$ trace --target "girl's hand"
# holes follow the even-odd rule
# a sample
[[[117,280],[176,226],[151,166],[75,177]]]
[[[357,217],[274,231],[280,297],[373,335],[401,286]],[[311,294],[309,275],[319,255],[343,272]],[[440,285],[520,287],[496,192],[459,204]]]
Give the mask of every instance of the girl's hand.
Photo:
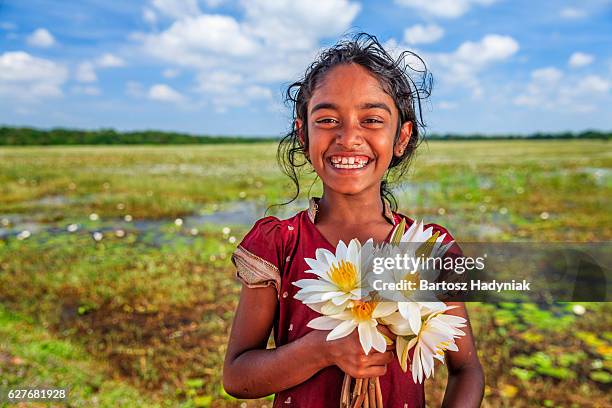
[[[367,378],[381,376],[385,374],[387,369],[387,365],[393,360],[393,345],[389,345],[386,352],[381,353],[373,349],[366,356],[360,343],[358,331],[356,329],[349,335],[340,339],[329,341],[326,340],[329,331],[316,330],[310,333],[319,337],[321,343],[322,349],[330,365],[337,365],[340,369],[354,378]]]

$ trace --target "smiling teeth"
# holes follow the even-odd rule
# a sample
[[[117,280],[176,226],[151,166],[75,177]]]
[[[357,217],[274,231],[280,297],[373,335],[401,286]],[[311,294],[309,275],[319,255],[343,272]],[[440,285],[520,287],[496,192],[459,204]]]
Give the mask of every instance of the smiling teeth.
[[[368,159],[364,159],[360,157],[345,157],[335,156],[330,159],[332,166],[336,168],[353,169],[357,169],[362,168],[366,166],[369,160]]]

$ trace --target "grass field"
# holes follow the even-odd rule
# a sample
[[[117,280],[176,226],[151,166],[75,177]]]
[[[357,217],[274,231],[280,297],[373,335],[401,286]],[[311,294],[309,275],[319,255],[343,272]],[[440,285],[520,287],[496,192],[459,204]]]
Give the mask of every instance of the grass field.
[[[271,406],[270,398],[256,401],[238,401],[225,394],[221,385],[221,370],[227,336],[240,287],[229,258],[242,236],[269,205],[287,200],[292,187],[276,166],[274,144],[164,147],[124,146],[0,148],[0,387],[69,386],[71,406],[157,406],[206,407]],[[610,202],[612,182],[612,151],[606,141],[464,141],[422,144],[410,174],[398,183],[395,190],[401,213],[445,225],[458,240],[609,242],[612,238]],[[612,406],[609,387],[612,380],[612,316],[610,303],[583,303],[584,312],[574,304],[554,304],[544,308],[529,304],[493,304],[469,303],[468,307],[486,377],[485,407],[545,406],[550,407]],[[438,407],[445,388],[445,368],[440,366],[426,385],[428,404]],[[303,195],[291,207],[272,211],[284,217],[304,208],[314,176],[304,173]],[[309,195],[320,195],[320,186],[315,182]]]

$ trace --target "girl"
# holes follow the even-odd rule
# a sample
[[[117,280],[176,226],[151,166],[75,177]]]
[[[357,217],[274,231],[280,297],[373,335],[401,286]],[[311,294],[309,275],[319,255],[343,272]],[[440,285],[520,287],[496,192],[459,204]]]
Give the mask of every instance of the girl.
[[[407,73],[408,67],[404,62],[407,52],[396,60],[385,51],[375,37],[361,33],[326,50],[308,69],[303,79],[290,86],[286,96],[293,105],[294,121],[292,129],[279,145],[279,158],[285,158],[284,169],[300,190],[296,169],[307,163],[297,159],[304,156],[323,183],[323,197],[310,199],[309,208],[286,220],[270,216],[260,219],[245,237],[232,256],[238,278],[244,283],[230,336],[223,372],[224,386],[228,393],[238,398],[257,398],[276,393],[273,407],[338,407],[344,372],[355,378],[380,377],[384,406],[390,408],[425,407],[424,384],[415,384],[410,373],[403,373],[390,345],[384,353],[373,351],[365,356],[356,330],[349,336],[333,341],[326,341],[327,331],[309,329],[307,323],[319,315],[294,297],[299,288],[291,284],[299,279],[312,278],[304,257],[315,258],[315,249],[322,247],[334,252],[339,239],[347,243],[355,237],[363,243],[372,237],[376,243],[389,240],[395,227],[404,218],[409,227],[414,221],[394,211],[396,204],[386,184],[389,169],[404,171],[417,145],[422,120],[417,121],[416,106],[420,109],[421,93],[429,94],[430,79],[425,69],[418,89]],[[443,406],[478,407],[483,397],[484,379],[468,319],[466,335],[456,340],[459,351],[446,353],[449,376]],[[447,302],[458,307],[446,312],[469,319],[463,303]],[[273,327],[276,349],[266,349],[268,338]],[[435,228],[452,240],[445,228],[431,224]],[[380,331],[393,338],[389,330],[379,324]]]

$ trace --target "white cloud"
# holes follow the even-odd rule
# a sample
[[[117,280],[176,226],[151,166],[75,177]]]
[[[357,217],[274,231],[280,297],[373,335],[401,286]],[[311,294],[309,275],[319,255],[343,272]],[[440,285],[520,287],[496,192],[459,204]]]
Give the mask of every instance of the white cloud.
[[[591,93],[607,94],[610,89],[611,85],[611,81],[608,80],[596,75],[590,75],[580,80],[577,86],[577,92],[586,94]]]
[[[125,87],[125,93],[130,96],[138,98],[145,96],[143,85],[136,81],[127,81]]]
[[[169,86],[165,84],[155,84],[149,88],[148,95],[150,99],[158,101],[167,102],[178,103],[183,101],[184,99],[183,95]]]
[[[50,60],[35,57],[22,51],[0,53],[0,94],[11,97],[15,99],[31,101],[41,98],[62,96],[62,91],[61,87],[67,78],[67,71],[65,67]]]
[[[443,110],[451,110],[456,108],[457,107],[457,103],[448,101],[441,101],[438,103],[438,107]]]
[[[157,16],[155,12],[152,9],[148,8],[144,8],[143,10],[142,17],[144,21],[150,24],[155,24],[157,21]]]
[[[563,8],[560,12],[560,16],[563,18],[570,19],[580,19],[586,17],[587,14],[585,10],[572,7],[565,7],[567,8]]]
[[[519,45],[517,41],[511,37],[493,34],[489,34],[484,37],[478,42],[467,41],[461,44],[454,55],[457,61],[464,62],[470,62],[477,65],[485,65],[491,62],[503,60],[508,58],[518,51]]]
[[[122,67],[126,65],[124,60],[110,53],[105,53],[96,60],[96,65],[103,68],[110,67]]]
[[[552,67],[548,67],[535,70],[531,73],[531,80],[524,91],[514,98],[515,105],[541,110],[558,111],[559,113],[572,112],[582,113],[595,111],[599,106],[610,105],[609,91],[612,86],[611,80],[595,75],[566,77],[559,69]]]
[[[184,16],[176,19],[170,27],[160,33],[141,34],[134,37],[142,42],[147,53],[164,60],[180,63],[186,66],[202,68],[228,63],[225,58],[241,58],[234,65],[243,65],[247,62],[273,62],[281,66],[297,54],[315,51],[318,47],[320,39],[341,34],[348,28],[360,9],[360,5],[344,0],[329,0],[312,7],[312,2],[305,0],[284,1],[260,0],[241,1],[245,17],[240,21],[229,15],[213,14],[203,14]]]
[[[180,75],[180,70],[171,68],[170,68],[163,70],[162,75],[166,78],[171,79],[176,77]]]
[[[576,68],[586,66],[590,64],[594,61],[594,57],[592,55],[580,52],[576,52],[571,55],[569,60],[568,63],[571,67]]]
[[[267,88],[261,86],[253,85],[245,88],[245,96],[251,100],[260,99],[264,100],[268,99],[272,99],[272,92]]]
[[[477,5],[488,6],[494,3],[497,0],[395,0],[395,3],[401,6],[409,7],[433,16],[447,18],[456,18],[460,17],[470,10],[472,6]]]
[[[551,83],[553,84],[558,82],[562,78],[563,74],[560,70],[554,67],[548,67],[546,68],[542,68],[532,71],[531,76],[534,81],[539,82]]]
[[[28,36],[26,40],[29,45],[34,47],[47,48],[53,46],[56,42],[54,37],[49,31],[44,28],[38,28]]]
[[[175,22],[165,32],[146,35],[143,39],[146,52],[160,59],[174,62],[189,66],[202,67],[210,66],[215,60],[215,56],[245,56],[254,54],[258,47],[257,43],[245,32],[243,27],[231,16],[215,15],[200,15],[179,20]]]
[[[315,8],[310,0],[284,0],[280,1],[268,0],[243,0],[242,4],[246,12],[246,20],[243,24],[247,30],[263,41],[266,49],[295,50],[311,50],[317,48],[319,39],[339,35],[347,29],[360,10],[360,5],[346,0],[330,0],[319,2]]]
[[[432,43],[437,41],[442,38],[444,34],[444,30],[439,26],[434,24],[424,25],[418,24],[406,29],[404,33],[404,41],[410,44]]]
[[[477,42],[469,41],[463,42],[453,53],[436,53],[427,55],[423,55],[437,70],[444,82],[453,86],[463,86],[471,88],[473,96],[480,97],[483,91],[478,80],[477,75],[491,65],[505,61],[516,53],[520,48],[518,42],[512,37],[493,34],[488,34]]]
[[[71,91],[77,94],[82,94],[92,96],[96,96],[101,94],[101,92],[99,88],[95,86],[74,86]]]
[[[198,85],[196,90],[202,93],[206,100],[211,101],[216,111],[223,112],[229,107],[235,107],[246,106],[251,102],[257,100],[265,100],[268,102],[272,102],[272,92],[268,88],[258,85],[250,85],[247,79],[239,74],[222,71],[199,74],[197,80]]]
[[[162,14],[174,19],[177,19],[194,16],[200,14],[200,10],[197,3],[197,0],[152,0],[152,6],[154,7]]]
[[[223,71],[217,71],[215,72],[199,74],[197,78],[198,85],[197,90],[206,93],[215,93],[219,94],[228,93],[228,91],[234,90],[238,87],[244,84],[244,78],[240,74]]]
[[[12,31],[17,29],[17,25],[16,24],[12,22],[4,21],[5,22],[0,22],[0,28],[7,31]]]
[[[238,3],[244,11],[240,17],[218,14],[165,13],[174,15],[175,20],[161,32],[137,33],[131,37],[141,43],[146,54],[197,73],[197,89],[220,109],[224,106],[241,106],[257,95],[262,97],[268,94],[265,90],[268,83],[291,80],[301,74],[317,53],[321,39],[335,37],[348,29],[360,9],[360,4],[346,0],[329,0],[318,3],[316,7],[308,0],[245,0]],[[226,76],[217,83],[211,83],[210,79],[220,75],[221,70]],[[240,87],[230,84],[232,78],[240,78]],[[157,11],[160,4],[155,5]]]
[[[124,60],[110,53],[105,53],[97,58],[95,61],[84,61],[78,65],[75,71],[75,79],[79,82],[89,83],[98,81],[98,78],[96,72],[96,68],[111,68],[122,67],[126,65]]]
[[[78,65],[76,69],[75,75],[75,79],[80,82],[97,82],[97,76],[94,67],[93,63],[89,62],[83,62]]]

